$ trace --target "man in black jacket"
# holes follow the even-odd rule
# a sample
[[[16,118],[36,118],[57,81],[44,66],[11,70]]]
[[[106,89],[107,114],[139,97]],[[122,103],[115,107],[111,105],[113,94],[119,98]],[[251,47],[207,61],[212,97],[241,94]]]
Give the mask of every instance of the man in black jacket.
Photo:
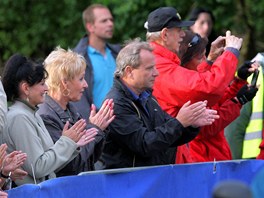
[[[85,89],[85,91],[80,101],[74,103],[77,110],[82,116],[83,118],[88,119],[90,112],[91,104],[96,104],[92,108],[96,107],[97,111],[100,107],[106,95],[112,86],[113,82],[113,77],[116,66],[115,59],[121,47],[118,45],[112,45],[107,43],[107,40],[111,39],[113,35],[114,25],[112,14],[108,8],[100,4],[92,4],[83,11],[83,21],[87,34],[79,42],[75,48],[74,51],[84,56],[87,63],[87,67],[85,73],[85,79],[89,87]]]
[[[148,43],[135,40],[122,49],[117,57],[117,69],[115,73],[114,85],[108,94],[106,98],[114,98],[114,104],[115,120],[109,126],[109,133],[107,134],[106,141],[101,160],[106,168],[118,168],[155,165],[170,164],[175,163],[175,157],[176,147],[193,139],[199,133],[197,127],[210,124],[217,118],[216,111],[212,110],[206,109],[206,102],[198,102],[190,105],[190,101],[185,104],[179,112],[176,118],[170,116],[162,110],[156,100],[152,95],[151,90],[155,79],[158,75],[152,50]]]

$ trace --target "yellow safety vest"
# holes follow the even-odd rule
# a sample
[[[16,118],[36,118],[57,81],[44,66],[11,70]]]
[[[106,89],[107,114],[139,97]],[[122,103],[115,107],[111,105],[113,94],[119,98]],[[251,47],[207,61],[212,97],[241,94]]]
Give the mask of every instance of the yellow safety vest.
[[[252,113],[250,119],[250,121],[246,129],[246,131],[243,144],[242,158],[255,158],[260,152],[259,146],[262,140],[263,120],[263,91],[264,87],[263,82],[263,76],[262,65],[259,69],[259,74],[257,82],[257,85],[261,85],[256,95],[252,101]],[[250,83],[252,78],[251,74],[251,78],[248,79]]]

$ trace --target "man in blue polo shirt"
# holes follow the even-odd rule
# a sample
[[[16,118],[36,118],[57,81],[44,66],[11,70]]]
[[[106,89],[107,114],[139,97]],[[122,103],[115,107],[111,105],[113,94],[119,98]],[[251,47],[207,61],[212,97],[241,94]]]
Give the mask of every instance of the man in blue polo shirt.
[[[84,118],[88,119],[89,117],[91,105],[95,104],[97,111],[101,106],[103,101],[107,93],[112,86],[113,82],[113,76],[116,66],[115,59],[121,47],[118,45],[112,45],[107,43],[107,40],[111,39],[113,35],[114,25],[112,14],[108,8],[100,4],[93,4],[86,8],[83,12],[83,21],[87,34],[79,42],[74,51],[84,56],[87,62],[87,66],[85,74],[85,79],[88,83],[88,87],[85,91],[80,101],[75,103],[74,104],[78,111],[82,116]]]

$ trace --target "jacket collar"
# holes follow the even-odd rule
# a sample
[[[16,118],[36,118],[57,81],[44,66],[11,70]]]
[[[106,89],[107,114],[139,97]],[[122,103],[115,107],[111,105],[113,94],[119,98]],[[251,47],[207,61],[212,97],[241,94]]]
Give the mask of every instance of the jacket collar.
[[[178,55],[171,51],[159,44],[155,42],[150,42],[150,45],[154,48],[153,51],[154,54],[159,55],[166,58],[171,60],[179,65],[180,65],[180,60],[178,56]]]
[[[71,113],[71,117],[68,112],[63,109],[53,98],[48,95],[46,95],[45,98],[45,103],[49,106],[54,110],[61,120],[69,120],[71,122],[75,122],[80,116],[75,110],[73,105],[70,103],[68,103],[67,108],[67,110]],[[71,118],[73,119],[72,121],[70,120]]]
[[[114,87],[118,87],[117,88],[122,90],[128,98],[134,101],[138,100],[139,98],[140,97],[135,97],[135,95],[122,81],[119,77],[115,77],[114,82]],[[143,96],[141,97],[146,97],[146,98],[150,96],[152,93],[152,89],[149,89],[145,91],[141,94]]]
[[[37,105],[36,107],[35,107],[31,105],[25,100],[20,99],[16,99],[13,105],[10,106],[16,105],[14,106],[19,106],[25,108],[34,113],[36,113],[38,109]]]
[[[39,109],[38,108],[37,106],[33,106],[30,104],[28,104],[30,103],[25,100],[19,99],[15,99],[18,101],[22,103],[28,107],[35,112]]]

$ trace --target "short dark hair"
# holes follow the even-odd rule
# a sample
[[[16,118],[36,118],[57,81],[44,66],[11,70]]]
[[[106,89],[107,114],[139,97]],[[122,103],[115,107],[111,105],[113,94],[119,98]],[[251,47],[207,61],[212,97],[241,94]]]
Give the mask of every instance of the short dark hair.
[[[36,63],[28,59],[20,54],[13,54],[9,59],[6,64],[4,68],[2,79],[3,86],[7,96],[7,100],[9,101],[13,101],[18,98],[19,98],[19,84],[23,81],[27,82],[30,86],[32,86],[42,81],[42,80],[47,78],[48,74],[44,67],[43,68],[43,63]]]

